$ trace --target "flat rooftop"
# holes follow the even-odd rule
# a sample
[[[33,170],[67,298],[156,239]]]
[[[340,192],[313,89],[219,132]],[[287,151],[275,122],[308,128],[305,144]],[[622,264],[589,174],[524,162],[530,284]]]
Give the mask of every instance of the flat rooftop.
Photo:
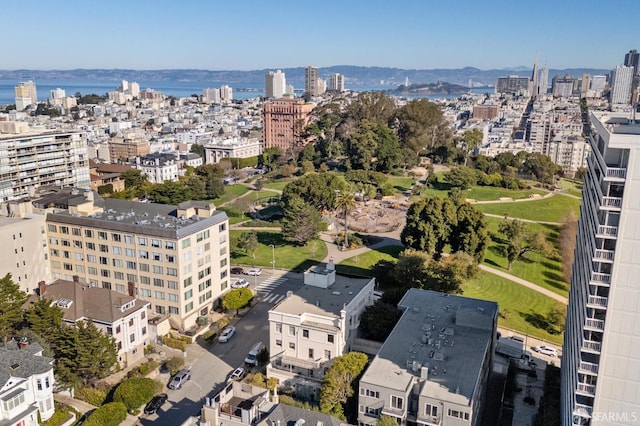
[[[602,123],[609,132],[613,134],[634,135],[640,135],[640,115],[638,118],[634,118],[631,113],[602,112],[597,111],[592,112],[592,116]]]
[[[373,279],[358,279],[341,276],[336,274],[336,279],[335,283],[327,288],[316,287],[309,285],[304,285],[292,295],[284,299],[271,310],[292,315],[312,314],[321,316],[336,317],[340,317],[340,312],[346,304],[349,304],[366,286]]]
[[[79,216],[71,214],[68,210],[54,213],[48,213],[47,220],[81,226],[91,226],[97,228],[166,238],[179,239],[227,220],[227,214],[221,211],[213,212],[211,217],[203,218],[196,215],[189,217],[177,217],[177,211],[179,207],[184,208],[189,204],[205,208],[204,203],[192,202],[183,203],[178,206],[153,203],[145,203],[126,200],[108,199],[101,200],[96,197],[95,205],[103,207],[104,211],[95,213],[89,216]]]
[[[404,312],[402,316],[365,373],[362,382],[392,389],[407,389],[419,378],[423,367],[427,368],[428,376],[419,394],[432,398],[438,398],[465,404],[471,399],[481,370],[485,354],[491,347],[497,315],[498,305],[493,302],[410,288],[398,305]]]

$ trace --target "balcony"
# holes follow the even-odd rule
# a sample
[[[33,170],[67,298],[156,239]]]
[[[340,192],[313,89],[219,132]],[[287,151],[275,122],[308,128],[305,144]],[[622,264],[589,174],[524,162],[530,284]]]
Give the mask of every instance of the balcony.
[[[597,261],[613,261],[614,259],[615,251],[611,250],[597,249],[594,252],[594,254],[593,259]]]
[[[593,353],[600,354],[601,350],[601,343],[599,342],[592,341],[588,340],[584,340],[582,344],[582,350]]]
[[[576,404],[574,409],[573,412],[574,416],[577,416],[589,419],[591,418],[593,408],[591,406],[580,404]],[[575,421],[574,420],[574,424],[584,424],[582,423],[575,423]]]
[[[597,296],[589,295],[588,298],[587,305],[591,307],[600,308],[606,308],[608,303],[608,298],[606,297]]]
[[[586,374],[597,375],[599,370],[599,366],[598,364],[582,361],[581,361],[579,365],[579,371]]]
[[[599,225],[597,231],[597,235],[595,236],[602,237],[617,237],[618,229],[618,227],[614,226],[609,226]]]
[[[620,180],[624,181],[626,178],[626,168],[607,167],[605,173],[605,179],[608,180]]]
[[[622,198],[620,197],[615,197],[603,196],[602,198],[601,207],[605,208],[609,208],[620,209],[622,205]]]
[[[579,383],[577,384],[576,393],[592,397],[595,396],[595,390],[596,386],[594,385],[587,384],[583,383]]]
[[[604,331],[604,321],[602,320],[588,318],[586,319],[585,320],[585,329],[602,332]]]
[[[594,272],[592,272],[590,281],[595,284],[598,285],[606,285],[608,286],[611,282],[611,275],[609,274]]]

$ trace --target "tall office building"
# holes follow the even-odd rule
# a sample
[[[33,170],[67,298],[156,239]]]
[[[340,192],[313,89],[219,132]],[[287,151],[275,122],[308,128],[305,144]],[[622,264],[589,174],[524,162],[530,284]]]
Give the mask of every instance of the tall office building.
[[[271,71],[265,76],[265,93],[266,97],[271,98],[282,98],[285,93],[286,89],[286,79],[285,75],[280,69],[275,72]]]
[[[535,98],[539,94],[538,89],[539,91],[538,69],[538,59],[536,54],[536,61],[535,61],[532,73],[531,84],[531,88],[530,92],[532,97]]]
[[[496,93],[515,94],[521,94],[529,90],[529,78],[514,75],[507,77],[499,77],[495,89]]]
[[[640,190],[640,181],[634,177],[640,172],[640,124],[627,118],[603,112],[592,112],[590,117],[592,131],[588,138],[592,150],[584,182],[583,196],[572,275],[562,358],[562,425],[623,425],[637,424],[640,404],[640,323],[639,319],[640,305],[640,265],[637,254],[640,243],[640,206],[637,195]]]
[[[629,53],[625,54],[624,64],[625,66],[634,67],[634,75],[636,75],[640,74],[640,53],[638,53],[638,51],[634,49],[635,50],[630,50]]]
[[[581,95],[585,94],[589,89],[590,88],[591,80],[591,75],[588,73],[584,73],[582,76],[581,82],[581,86],[580,91]]]
[[[607,76],[605,75],[594,75],[591,80],[590,88],[591,90],[600,91],[604,90],[606,86],[607,82]]]
[[[36,85],[32,80],[27,82],[20,82],[15,88],[15,98],[16,108],[19,112],[23,110],[30,105],[37,103],[37,98]]]
[[[331,75],[330,82],[330,90],[339,92],[343,92],[344,90],[344,76],[339,73],[335,73]]]
[[[4,122],[0,127],[0,201],[7,201],[19,199],[31,195],[36,188],[45,185],[52,185],[60,187],[72,186],[90,188],[90,181],[86,140],[84,133],[55,131],[40,133],[22,133],[2,134],[2,128],[21,123]]]
[[[319,87],[318,83],[319,79],[319,69],[316,67],[308,66],[305,71],[305,97],[310,98],[314,97],[319,96]]]
[[[560,97],[568,97],[572,96],[574,87],[576,80],[573,76],[567,75],[562,77],[555,75],[552,80],[552,92],[553,96]]]
[[[611,87],[611,93],[610,98],[611,104],[631,104],[631,98],[634,68],[629,66],[617,66],[612,70]]]
[[[538,90],[539,94],[544,95],[547,93],[548,89],[548,76],[549,70],[547,66],[545,66],[541,69],[539,85],[539,89]]]

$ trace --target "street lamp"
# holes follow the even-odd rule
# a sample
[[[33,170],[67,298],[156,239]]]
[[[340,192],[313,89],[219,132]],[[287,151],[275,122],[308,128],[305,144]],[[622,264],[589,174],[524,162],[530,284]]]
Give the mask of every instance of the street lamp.
[[[275,269],[275,248],[274,244],[270,244],[270,246],[272,249],[272,271],[276,270]]]

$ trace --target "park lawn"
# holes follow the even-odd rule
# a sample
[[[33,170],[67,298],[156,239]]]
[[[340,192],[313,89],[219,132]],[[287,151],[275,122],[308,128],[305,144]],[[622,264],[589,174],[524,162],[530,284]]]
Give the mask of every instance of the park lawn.
[[[582,197],[582,193],[583,183],[579,181],[576,181],[568,179],[563,178],[556,184],[561,188],[567,193],[575,196]]]
[[[250,200],[257,200],[265,198],[276,197],[280,198],[280,193],[277,192],[272,190],[266,189],[264,189],[260,191],[253,191],[253,193],[249,195],[248,196]]]
[[[279,180],[274,182],[270,182],[263,184],[263,188],[268,189],[276,190],[278,191],[282,191],[284,187],[288,184],[294,180],[292,179],[289,179],[285,180]]]
[[[214,206],[219,206],[231,200],[239,197],[247,193],[250,189],[246,186],[241,184],[236,184],[234,185],[227,185],[223,188],[225,188],[225,193],[220,197],[213,200]]]
[[[550,309],[560,303],[540,293],[511,281],[486,272],[481,272],[477,278],[463,285],[463,296],[493,301],[499,303],[499,312],[498,325],[512,329],[524,334],[547,340],[558,345],[562,345],[562,334],[552,334],[539,323],[549,313]]]
[[[553,255],[546,257],[540,254],[531,252],[525,254],[525,258],[514,262],[511,271],[507,270],[507,259],[502,253],[502,245],[499,241],[504,237],[497,230],[502,219],[489,217],[485,217],[491,239],[489,246],[485,252],[484,264],[503,271],[538,285],[565,297],[568,295],[569,285],[564,281],[561,262]],[[532,232],[544,232],[547,236],[547,240],[551,242],[557,251],[558,226],[530,223],[525,223]]]
[[[479,201],[486,201],[497,200],[504,197],[515,199],[524,199],[529,198],[534,194],[538,194],[542,195],[547,193],[547,191],[535,188],[531,189],[515,190],[499,187],[485,186],[474,186],[467,191],[463,191],[464,197],[468,199],[473,199]]]
[[[324,242],[317,240],[309,241],[305,247],[296,246],[284,240],[280,232],[266,231],[257,231],[258,241],[258,246],[255,252],[255,259],[241,250],[232,250],[231,255],[231,261],[233,265],[254,266],[258,266],[266,268],[271,268],[272,255],[272,249],[269,245],[274,245],[276,250],[273,252],[275,259],[275,268],[280,269],[302,271],[313,265],[321,262],[327,255],[327,248]],[[249,232],[251,231],[234,230],[230,230],[230,235],[232,240],[237,240],[243,232]]]
[[[570,197],[559,195],[555,195],[548,198],[537,200],[508,203],[508,202],[503,203],[477,204],[475,207],[486,213],[502,216],[507,215],[511,217],[536,221],[555,222],[560,223],[571,211],[578,217],[581,200]]]
[[[413,177],[408,177],[390,176],[387,181],[387,183],[392,185],[397,192],[403,192],[410,189],[417,180],[417,178]]]
[[[396,245],[392,245],[390,246],[384,246],[346,259],[339,263],[336,267],[337,272],[352,275],[371,276],[371,267],[381,260],[385,260],[392,261],[398,258],[399,254],[406,248],[404,246]]]

